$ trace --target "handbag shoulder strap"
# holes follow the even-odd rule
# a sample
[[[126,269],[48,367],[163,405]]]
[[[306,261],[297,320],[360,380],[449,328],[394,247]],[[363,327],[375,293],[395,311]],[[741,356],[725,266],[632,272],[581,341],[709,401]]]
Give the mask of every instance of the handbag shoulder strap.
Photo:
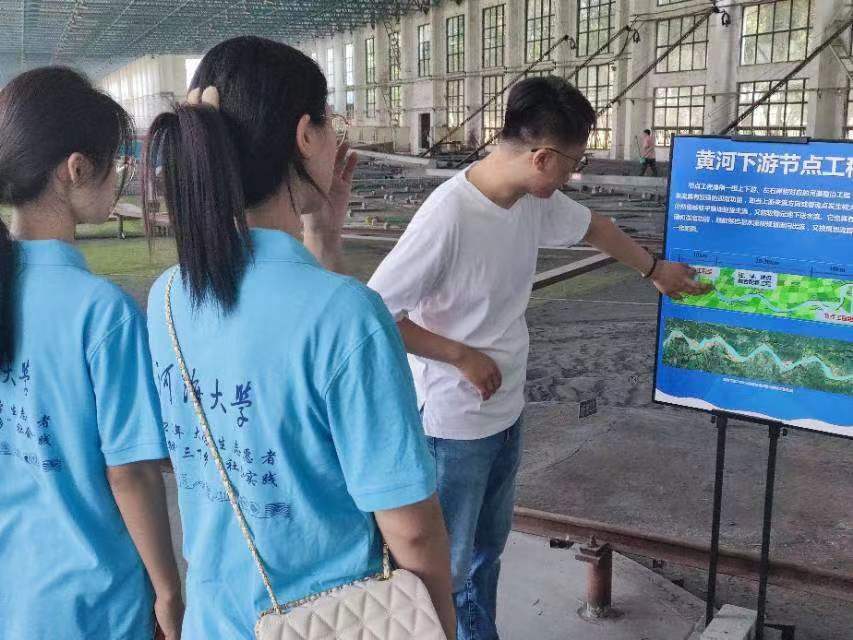
[[[188,372],[174,326],[171,304],[171,289],[179,267],[175,267],[167,283],[165,290],[165,313],[167,325],[175,355],[187,392],[192,399],[196,415],[203,431],[203,439],[213,458],[230,503],[237,519],[240,528],[268,594],[272,607],[277,613],[281,613],[281,608],[278,602],[262,559],[257,549],[237,497],[236,492],[224,466],[209,426],[206,416]]]

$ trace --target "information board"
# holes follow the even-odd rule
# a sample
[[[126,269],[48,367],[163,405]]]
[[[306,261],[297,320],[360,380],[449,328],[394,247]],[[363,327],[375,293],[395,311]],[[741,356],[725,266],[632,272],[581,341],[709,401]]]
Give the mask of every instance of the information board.
[[[699,136],[676,136],[673,141],[664,248],[665,258],[695,266],[700,280],[714,285],[709,293],[677,300],[663,295],[660,303],[655,374],[655,401],[853,437],[853,142],[833,141],[784,142]]]

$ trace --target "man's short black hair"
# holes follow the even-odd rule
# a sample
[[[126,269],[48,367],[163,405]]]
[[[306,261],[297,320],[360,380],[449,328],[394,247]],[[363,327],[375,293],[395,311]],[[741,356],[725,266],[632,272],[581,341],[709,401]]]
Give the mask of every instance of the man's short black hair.
[[[649,129],[644,129],[644,133],[648,134],[646,135],[651,135],[651,130]]]
[[[574,86],[564,79],[556,76],[528,78],[517,83],[509,92],[503,127],[501,134],[502,140],[527,143],[545,139],[550,139],[563,144],[585,144],[595,126],[596,114],[588,99]]]

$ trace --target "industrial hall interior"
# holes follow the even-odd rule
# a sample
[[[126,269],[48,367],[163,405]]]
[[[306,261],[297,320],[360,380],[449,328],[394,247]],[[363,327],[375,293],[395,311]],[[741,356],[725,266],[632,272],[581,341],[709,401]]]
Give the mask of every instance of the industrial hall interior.
[[[291,440],[263,447],[252,440],[277,411],[264,406],[262,376],[253,370],[227,389],[223,372],[194,381],[195,364],[182,362],[174,325],[190,350],[214,325],[182,314],[180,288],[197,286],[185,270],[192,245],[226,229],[255,244],[263,259],[241,265],[209,290],[216,293],[269,259],[272,233],[288,232],[288,262],[339,272],[353,290],[367,290],[405,370],[392,375],[385,359],[338,399],[341,407],[313,410],[331,386],[291,401],[297,375],[329,365],[315,360],[295,373],[282,357],[283,428],[300,445],[311,425],[294,429],[295,418],[359,420],[360,411],[339,409],[374,397],[377,418],[362,421],[382,439],[359,442],[377,463],[348,467],[345,433],[327,429],[310,444],[335,454],[307,470],[328,480],[318,492],[335,502],[340,552],[356,556],[382,537],[357,540],[361,525],[385,532],[380,499],[332,495],[362,475],[390,485],[394,473],[416,475],[415,454],[429,454],[423,484],[433,486],[447,530],[459,640],[853,640],[853,95],[853,0],[0,0],[0,277],[6,236],[15,244],[25,209],[12,183],[17,171],[3,171],[18,138],[3,133],[15,114],[3,101],[22,75],[49,66],[78,71],[133,124],[115,162],[120,192],[101,221],[81,213],[63,258],[110,282],[146,316],[165,457],[160,462],[181,596],[187,603],[184,637],[216,637],[194,605],[211,575],[192,581],[199,525],[218,509],[232,528],[205,549],[214,558],[228,543],[247,585],[223,585],[223,609],[253,600],[252,624],[276,597],[254,570],[270,552],[262,544],[280,535],[307,558],[335,545],[300,519],[312,509],[292,496],[305,489],[282,472]],[[335,130],[326,153],[334,171],[316,202],[296,188],[314,161],[302,128],[275,149],[281,130],[262,130],[263,118],[234,124],[262,98],[211,84],[213,76],[255,87],[256,68],[222,71],[233,59],[215,57],[232,42],[257,50],[257,68],[272,69],[271,52],[285,57],[269,76],[300,76],[293,103],[316,94],[316,113],[296,114]],[[58,477],[62,464],[46,454],[58,422],[21,418],[30,362],[5,365],[0,339],[0,508],[6,508],[2,478]],[[479,537],[456,548],[454,500],[441,494],[441,474],[465,477],[454,487],[473,487],[479,461],[452,457],[464,446],[494,437],[517,454],[502,506],[485,501],[473,508],[476,527],[506,529],[505,539],[481,554]],[[583,132],[571,145],[529,139],[508,118],[524,95],[539,95],[542,130],[564,117]],[[282,302],[274,321],[190,355],[223,354],[222,372],[244,366],[242,346],[274,332],[294,311]],[[485,418],[514,400],[519,408],[499,433],[445,439],[440,420]],[[26,567],[3,544],[16,525],[0,511],[0,640],[25,640],[7,633],[8,569]],[[413,454],[396,441],[384,408],[406,403],[419,438]],[[215,111],[230,147],[202,147],[190,119]],[[412,325],[460,347],[471,359],[424,356]],[[355,335],[359,319],[343,295],[331,298],[316,326],[333,319]],[[210,165],[216,189],[192,191],[179,171]],[[302,316],[282,325],[258,363],[305,329]],[[256,223],[272,204],[293,208],[293,228]],[[207,411],[213,433],[234,417],[235,438],[214,438],[195,426]],[[475,565],[488,561],[494,598],[482,596]],[[298,309],[310,309],[323,295],[320,276],[316,291],[302,291]],[[204,253],[194,268],[232,254],[224,243]],[[512,311],[493,347],[478,342]],[[287,189],[254,197],[273,174]],[[543,191],[544,167],[560,167],[559,181]],[[426,301],[407,298],[439,284],[448,288]],[[337,225],[322,228],[320,211],[335,206]],[[295,278],[280,282],[289,295],[306,287]],[[273,587],[290,588],[270,560]],[[278,293],[258,298],[259,309],[278,304]],[[283,125],[299,121],[279,99]],[[468,371],[494,364],[485,383]],[[312,243],[335,235],[331,255]],[[442,441],[459,446],[441,463]],[[524,181],[504,206],[498,195]],[[242,536],[257,535],[257,549],[247,550]],[[468,311],[471,326],[447,318]],[[223,203],[235,218],[210,213]],[[9,291],[0,278],[0,312]],[[233,294],[232,308],[254,299]]]

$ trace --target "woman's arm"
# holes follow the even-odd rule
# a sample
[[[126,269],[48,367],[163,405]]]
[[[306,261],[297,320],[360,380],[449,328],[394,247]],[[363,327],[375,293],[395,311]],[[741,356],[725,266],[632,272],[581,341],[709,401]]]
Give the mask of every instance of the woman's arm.
[[[423,581],[429,592],[448,640],[456,640],[456,616],[452,596],[452,584],[450,570],[449,543],[443,517],[436,494],[426,500],[407,506],[374,513],[378,526],[398,566],[415,574]]]
[[[119,510],[151,580],[155,593],[155,615],[159,626],[166,640],[179,640],[184,609],[178,572],[173,550],[160,460],[138,462],[107,468],[107,478]]]

